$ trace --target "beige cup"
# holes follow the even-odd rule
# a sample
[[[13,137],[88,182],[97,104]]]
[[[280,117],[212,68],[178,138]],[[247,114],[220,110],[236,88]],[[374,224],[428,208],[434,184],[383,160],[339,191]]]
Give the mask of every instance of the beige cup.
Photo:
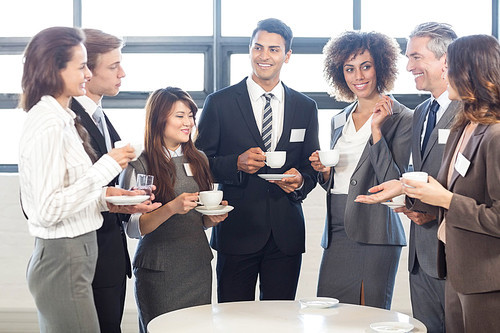
[[[266,165],[271,168],[280,168],[285,164],[286,160],[286,151],[276,151],[272,152],[267,152],[265,153],[266,157]]]
[[[340,154],[339,155],[339,151],[334,149],[335,150],[324,150],[318,151],[319,158],[322,164],[326,167],[330,167],[334,166],[338,163]]]
[[[428,182],[428,173],[426,172],[407,172],[402,174],[402,178],[407,179],[418,181],[426,183]],[[405,185],[409,187],[411,186]]]
[[[218,190],[215,190],[211,191],[201,191],[199,194],[199,199],[200,203],[206,207],[208,209],[212,209],[217,208],[220,204],[222,200],[223,196],[223,191]]]

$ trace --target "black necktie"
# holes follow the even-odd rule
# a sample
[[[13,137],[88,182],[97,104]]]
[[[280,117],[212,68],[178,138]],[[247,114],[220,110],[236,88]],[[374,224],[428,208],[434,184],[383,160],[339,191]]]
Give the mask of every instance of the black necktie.
[[[436,124],[436,115],[439,108],[439,103],[435,100],[434,100],[431,105],[429,109],[427,123],[426,127],[425,134],[422,144],[422,148],[421,152],[423,156],[427,144],[433,130]]]
[[[264,108],[263,116],[262,129],[262,137],[266,151],[270,151],[271,149],[272,127],[272,110],[270,102],[273,95],[271,94],[263,94],[264,97],[266,101]]]

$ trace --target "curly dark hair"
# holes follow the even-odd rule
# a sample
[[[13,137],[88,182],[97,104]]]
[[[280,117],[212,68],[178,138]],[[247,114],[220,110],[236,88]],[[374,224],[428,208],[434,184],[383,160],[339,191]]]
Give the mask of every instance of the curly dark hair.
[[[395,40],[381,33],[373,32],[347,31],[335,38],[330,39],[323,49],[323,53],[325,57],[324,64],[324,74],[325,78],[332,89],[331,95],[340,101],[345,101],[350,102],[355,100],[356,96],[349,88],[345,80],[343,67],[345,62],[353,55],[362,53],[364,51],[369,51],[373,59],[376,72],[377,86],[378,93],[386,92],[392,90],[398,72],[397,65],[397,59],[400,52],[399,46]]]

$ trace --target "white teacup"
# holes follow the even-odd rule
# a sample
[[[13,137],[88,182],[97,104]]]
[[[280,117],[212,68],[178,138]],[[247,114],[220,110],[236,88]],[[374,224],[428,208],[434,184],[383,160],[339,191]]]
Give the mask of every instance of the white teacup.
[[[428,173],[426,172],[407,172],[402,174],[402,178],[407,179],[418,181],[426,183],[428,182]],[[411,186],[405,185],[409,187]]]
[[[119,140],[121,141],[116,141],[114,145],[116,149],[117,148],[121,148],[129,144],[134,148],[134,152],[136,156],[132,161],[135,161],[141,154],[144,149],[144,147],[143,143],[133,143],[133,144],[129,142],[124,140]]]
[[[276,151],[272,152],[267,152],[265,153],[266,157],[266,165],[271,168],[280,168],[285,164],[286,158],[286,151]]]
[[[405,205],[405,200],[406,198],[405,194],[401,194],[403,195],[399,195],[393,198],[392,197],[392,202],[396,204],[398,204]]]
[[[338,150],[332,149],[334,150],[324,150],[318,151],[320,161],[324,166],[329,167],[335,166],[338,163],[340,154]]]
[[[210,191],[201,191],[199,194],[199,199],[200,203],[206,207],[208,209],[212,209],[217,208],[220,204],[222,200],[223,196],[223,191],[217,190],[214,190]]]

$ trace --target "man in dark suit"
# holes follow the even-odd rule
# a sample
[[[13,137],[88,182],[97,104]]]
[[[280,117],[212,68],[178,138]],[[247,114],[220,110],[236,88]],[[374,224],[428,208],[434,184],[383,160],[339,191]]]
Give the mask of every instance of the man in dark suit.
[[[430,92],[432,96],[416,107],[413,118],[412,155],[414,171],[425,171],[432,177],[436,177],[440,168],[448,133],[460,105],[458,101],[452,101],[448,98],[447,85],[443,75],[446,68],[446,55],[447,47],[457,36],[449,25],[431,22],[421,24],[411,33],[406,52],[408,59],[407,70],[414,75],[417,89]],[[438,246],[437,231],[438,207],[432,206],[413,199],[407,198],[407,208],[396,209],[397,212],[402,212],[412,221],[410,229],[409,264],[411,297],[413,316],[423,322],[430,333],[445,331],[444,308],[444,299],[445,281],[439,279],[437,268],[437,250]]]
[[[252,35],[250,46],[250,57],[253,71],[251,75],[239,83],[207,96],[199,124],[199,134],[195,145],[208,156],[214,177],[223,187],[225,200],[235,207],[225,222],[214,228],[211,241],[212,247],[218,251],[217,262],[218,296],[219,302],[254,300],[257,276],[260,282],[260,300],[291,300],[295,298],[301,263],[301,257],[305,249],[305,229],[301,202],[316,185],[316,173],[310,165],[308,158],[313,151],[319,149],[317,111],[316,102],[283,84],[280,79],[282,65],[288,62],[291,56],[292,30],[278,19],[267,19],[259,22]],[[286,163],[280,168],[270,168],[265,165],[267,151],[286,151]],[[278,176],[272,180],[262,179],[262,174],[284,174],[288,176]]]
[[[92,146],[99,157],[107,153],[120,138],[113,126],[100,107],[102,96],[115,96],[119,91],[121,80],[125,75],[121,63],[121,50],[123,43],[121,39],[98,30],[90,29],[84,29],[86,36],[85,44],[88,54],[88,66],[94,75],[86,85],[86,95],[73,98],[70,107],[79,117],[80,121],[89,133]],[[102,227],[97,230],[98,252],[97,266],[92,284],[95,303],[98,315],[101,332],[122,332],[120,327],[124,308],[126,285],[126,277],[131,277],[131,269],[126,240],[121,224],[121,214],[102,212],[104,220]],[[115,186],[118,182],[117,177],[108,186]],[[105,123],[104,132],[101,132],[100,121]]]

